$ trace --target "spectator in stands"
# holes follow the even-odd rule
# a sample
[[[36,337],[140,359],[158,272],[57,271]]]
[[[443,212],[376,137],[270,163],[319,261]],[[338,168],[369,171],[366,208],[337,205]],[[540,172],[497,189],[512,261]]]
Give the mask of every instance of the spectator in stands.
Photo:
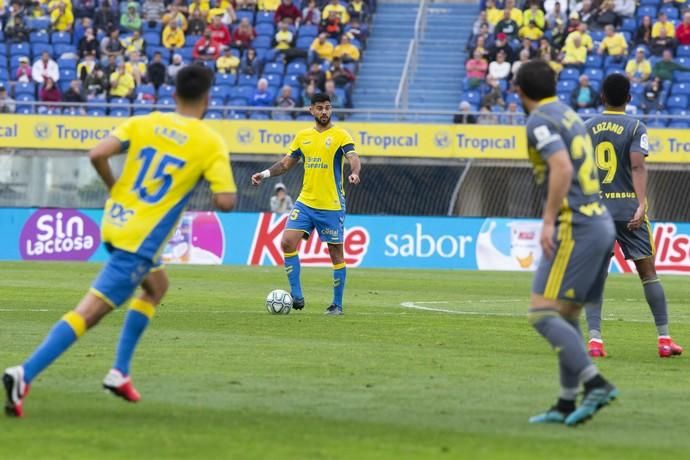
[[[194,12],[199,11],[200,16],[205,19],[208,17],[210,6],[208,1],[202,3],[202,0],[192,0],[188,6],[187,15],[189,16],[193,15]],[[188,26],[187,32],[190,30]]]
[[[323,32],[327,33],[329,37],[338,40],[342,31],[342,24],[340,16],[336,11],[331,11],[327,19],[323,21],[321,29]]]
[[[176,52],[173,56],[171,64],[167,66],[167,75],[169,84],[174,84],[177,73],[186,65],[183,60],[181,55]]]
[[[470,103],[466,101],[461,101],[459,105],[459,111],[454,115],[453,119],[453,123],[458,124],[476,124],[476,116],[469,113],[471,109]]]
[[[30,82],[32,79],[32,68],[29,63],[29,58],[25,56],[19,57],[19,66],[16,72],[15,76],[15,80],[21,83]]]
[[[340,58],[342,62],[347,63],[358,62],[360,58],[360,52],[358,48],[351,43],[351,37],[346,34],[343,34],[339,45],[335,47],[333,54],[334,58]]]
[[[148,64],[147,71],[147,80],[152,84],[153,84],[156,90],[165,83],[166,75],[166,65],[162,61],[162,54],[158,51],[154,53],[152,61]]]
[[[550,66],[557,76],[559,75],[563,68],[562,64],[561,64],[557,61],[553,59],[553,57],[551,53],[547,53],[543,55],[542,54],[542,59]]]
[[[347,24],[350,19],[346,7],[340,4],[339,0],[330,0],[328,4],[323,8],[322,15],[322,20],[326,21],[331,17],[331,12],[335,13],[335,15],[339,20],[339,24]]]
[[[501,50],[496,54],[496,60],[490,63],[488,69],[488,75],[498,80],[507,80],[510,74],[511,69],[511,65],[506,59],[506,53]]]
[[[207,30],[209,30],[211,34],[212,39],[216,42],[220,44],[224,48],[230,46],[231,39],[231,35],[227,27],[223,24],[221,20],[221,16],[217,15],[211,18],[211,22]]]
[[[578,69],[580,72],[584,68],[587,57],[587,49],[583,46],[580,37],[576,36],[570,44],[563,47],[561,61],[564,66]]]
[[[512,62],[513,60],[513,51],[511,46],[509,45],[507,36],[503,33],[498,33],[494,45],[491,47],[489,55],[489,61],[493,61],[497,60],[497,56],[499,52],[503,51],[505,53],[507,61]]]
[[[325,84],[325,92],[330,98],[332,107],[335,109],[341,109],[345,107],[345,101],[340,97],[336,91],[336,86],[333,80],[328,80]]]
[[[164,15],[161,21],[165,26],[169,26],[173,23],[176,23],[177,27],[184,32],[188,29],[188,22],[180,7],[175,5],[171,5],[168,12]]]
[[[523,25],[523,13],[520,9],[515,7],[515,0],[505,0],[504,5],[504,10],[509,10],[511,19],[513,19],[516,23],[518,28]]]
[[[18,16],[11,21],[12,22],[8,21],[5,28],[5,39],[9,43],[20,43],[28,41],[29,34],[29,30],[26,26],[22,17]]]
[[[303,87],[305,88],[313,84],[319,91],[323,92],[325,89],[325,81],[331,78],[330,73],[324,71],[319,63],[313,62],[310,67],[309,71],[300,77],[300,81]]]
[[[368,35],[368,24],[361,22],[358,19],[354,18],[345,26],[344,31],[345,33],[360,41],[360,43],[366,43]]]
[[[645,58],[645,48],[638,48],[636,51],[635,58],[629,60],[625,68],[626,74],[632,83],[642,83],[648,80],[651,74],[652,70],[650,62]]]
[[[78,47],[78,54],[80,58],[84,58],[88,54],[95,53],[97,58],[100,53],[100,45],[97,40],[95,36],[93,28],[87,28],[85,31],[85,35],[79,40]]]
[[[112,73],[116,72],[118,65],[123,59],[122,57],[109,56],[105,64],[103,64],[103,58],[101,61],[105,74],[109,77]]]
[[[140,31],[136,30],[131,35],[121,40],[122,46],[123,44],[125,55],[135,51],[142,53],[145,51],[145,42],[141,35]]]
[[[482,125],[498,125],[498,117],[493,113],[489,107],[481,107],[479,111],[479,115],[477,119],[477,124]]]
[[[598,25],[596,21],[597,17],[597,9],[593,7],[591,0],[583,0],[579,5],[580,7],[578,12],[579,14],[579,21],[588,25],[588,27],[596,30],[600,30],[604,27]]]
[[[518,58],[522,51],[526,51],[530,57],[531,58],[536,57],[537,55],[537,51],[535,47],[533,46],[533,42],[529,39],[528,38],[524,38],[521,43],[522,43],[521,49],[517,50],[517,54]]]
[[[286,188],[283,183],[277,183],[274,188],[274,194],[270,200],[270,206],[271,212],[276,213],[286,213],[292,210],[293,204],[292,198],[287,194]]]
[[[673,71],[690,71],[690,67],[683,66],[677,63],[673,60],[673,52],[669,49],[665,49],[662,54],[662,59],[656,62],[653,68],[653,76],[663,81],[671,81],[673,78]]]
[[[546,28],[550,30],[559,26],[567,23],[567,19],[566,15],[564,11],[562,11],[561,4],[559,1],[556,1],[553,10],[548,13],[545,17]]]
[[[487,21],[494,27],[502,19],[503,15],[503,11],[496,7],[496,0],[485,0],[486,9],[485,7]]]
[[[34,63],[32,69],[31,74],[34,81],[40,84],[43,84],[46,78],[51,78],[54,84],[59,80],[59,69],[58,65],[51,57],[50,52],[44,51],[41,56],[41,58]]]
[[[482,33],[482,29],[485,25],[485,30],[492,34],[494,26],[488,22],[486,12],[485,10],[481,10],[479,17],[475,21],[473,25],[472,32],[473,37],[478,35]]]
[[[524,113],[520,110],[515,102],[512,102],[507,105],[506,113],[500,118],[500,124],[505,125],[524,125],[525,121],[525,117]]]
[[[533,21],[536,27],[543,31],[545,28],[545,17],[544,12],[540,9],[539,0],[530,0],[529,4],[529,8],[524,11],[523,15],[523,19],[522,23],[523,27]]]
[[[96,0],[72,0],[72,7],[73,13],[76,18],[90,18],[94,17],[96,9]]]
[[[467,61],[465,65],[466,71],[466,76],[468,79],[468,89],[473,89],[478,88],[485,79],[488,69],[488,62],[484,59],[480,50],[475,50],[473,57]]]
[[[309,0],[307,6],[302,9],[302,24],[317,25],[321,24],[321,12],[317,5],[316,0]]]
[[[315,38],[310,47],[309,56],[309,62],[316,62],[331,61],[333,58],[334,49],[333,44],[328,41],[328,36],[326,33],[322,33],[316,38]]]
[[[110,85],[110,91],[109,93],[111,97],[124,98],[131,98],[135,86],[135,82],[133,77],[130,73],[126,71],[126,67],[124,61],[121,61],[117,66],[116,71],[111,74],[109,79]]]
[[[258,0],[257,6],[259,11],[271,11],[275,12],[275,11],[280,4],[280,0]]]
[[[637,46],[643,44],[649,46],[651,45],[652,35],[652,26],[651,17],[647,15],[643,17],[641,22],[635,32],[635,36],[634,41]]]
[[[82,91],[82,83],[80,79],[75,79],[70,82],[69,88],[62,96],[62,100],[63,102],[80,104],[86,102],[86,99]],[[79,114],[84,115],[87,113],[82,105],[74,107]]]
[[[206,29],[203,36],[197,40],[194,46],[192,54],[194,61],[215,61],[219,58],[222,44],[213,39],[210,29]]]
[[[336,57],[333,61],[332,65],[329,71],[331,79],[326,81],[332,81],[336,87],[344,89],[345,93],[345,100],[341,102],[346,106],[350,106],[352,87],[355,80],[355,76],[347,67],[343,66],[341,60]]]
[[[108,85],[108,80],[102,68],[97,64],[92,73],[85,78],[84,87],[86,89],[87,99],[88,100],[105,97]]]
[[[525,49],[522,49],[519,54],[519,59],[515,61],[512,65],[511,69],[511,73],[514,77],[517,73],[521,65],[529,61],[531,58],[529,51]]]
[[[302,93],[302,104],[300,104],[304,107],[309,107],[311,104],[311,99],[314,94],[316,94],[316,87],[312,84],[311,84],[306,87]]]
[[[279,5],[275,12],[274,19],[275,24],[278,24],[284,20],[287,20],[288,24],[299,24],[300,20],[302,16],[300,11],[298,7],[294,4],[292,0],[282,0],[280,6]]]
[[[480,35],[476,37],[476,42],[471,49],[471,55],[474,55],[475,52],[479,52],[485,60],[489,61],[490,60],[493,48],[495,45],[495,43],[490,46],[486,43],[485,37]]]
[[[592,108],[596,106],[596,93],[589,83],[589,79],[587,75],[583,73],[579,78],[577,87],[572,90],[571,97],[571,106],[576,109]]]
[[[231,32],[231,26],[237,21],[237,16],[235,8],[232,3],[228,3],[226,7],[221,16],[221,21]]]
[[[347,11],[351,20],[356,19],[362,22],[368,21],[370,13],[369,10],[369,6],[362,0],[352,0],[347,8]]]
[[[295,37],[293,33],[290,29],[289,20],[282,20],[278,25],[278,29],[275,34],[273,38],[272,45],[277,53],[284,53],[292,48],[294,44]]]
[[[662,28],[659,32],[659,36],[652,38],[650,46],[650,51],[654,56],[658,56],[662,55],[663,51],[667,49],[671,50],[674,54],[677,44],[675,39],[667,36],[666,29]]]
[[[660,37],[662,29],[666,31],[666,36],[670,38],[675,38],[675,29],[673,24],[669,21],[666,13],[662,9],[659,13],[657,17],[657,22],[654,23],[652,30],[652,38]]]
[[[139,86],[142,83],[146,82],[147,68],[145,63],[142,59],[140,53],[137,51],[132,51],[128,56],[128,61],[125,65],[126,71],[134,78],[135,86]]]
[[[244,75],[259,75],[261,68],[261,61],[253,48],[249,48],[245,53],[245,57],[241,64],[240,69],[240,73]]]
[[[467,47],[468,51],[476,48],[481,38],[484,47],[489,48],[493,45],[493,41],[494,39],[493,34],[490,34],[487,23],[481,26],[478,34],[473,34],[470,39],[467,43]]]
[[[583,24],[580,20],[580,14],[576,11],[571,11],[568,22],[566,30],[566,34],[568,35],[573,32],[579,29],[580,25]]]
[[[165,5],[163,0],[144,0],[142,7],[142,19],[152,26],[160,22],[165,12]]]
[[[641,103],[641,109],[645,115],[658,110],[663,110],[663,101],[661,97],[662,88],[661,79],[657,77],[648,82],[645,86]]]
[[[55,82],[50,76],[46,76],[39,91],[39,99],[41,102],[52,103],[57,103],[61,102],[61,95],[60,91]],[[59,109],[55,104],[46,104],[46,105],[41,106],[50,110]]]
[[[206,28],[207,24],[203,17],[200,9],[196,9],[190,16],[188,23],[187,34],[194,36],[198,36],[203,35],[203,33]]]
[[[511,18],[511,11],[505,8],[503,18],[499,21],[495,27],[495,31],[497,35],[502,34],[506,35],[508,39],[517,38],[518,34],[519,27],[516,21]]]
[[[505,107],[505,102],[503,98],[501,87],[499,81],[494,76],[489,73],[486,79],[487,91],[483,97],[481,101],[481,106],[490,108],[498,106],[502,108]]]
[[[71,3],[69,6],[60,0],[55,9],[53,9],[50,15],[51,21],[51,26],[54,31],[64,32],[71,31],[74,23],[74,16],[71,7]]]
[[[106,59],[111,56],[115,56],[116,57],[121,56],[124,52],[124,48],[120,40],[119,33],[119,29],[113,28],[110,32],[108,36],[104,37],[100,44],[101,50],[101,57]]]
[[[119,25],[118,16],[116,12],[111,7],[110,2],[106,0],[107,1],[101,2],[101,7],[96,10],[94,21],[94,26],[98,32],[106,33]]]
[[[85,81],[88,76],[95,70],[97,63],[97,59],[95,51],[89,51],[78,65],[76,71],[76,75],[81,81]]]
[[[634,16],[637,4],[636,0],[614,0],[614,11],[621,17],[630,17]]]
[[[236,3],[236,9],[238,10],[251,11],[255,11],[257,8],[257,0],[237,0]]]
[[[248,18],[244,17],[241,21],[237,28],[235,30],[232,35],[232,46],[239,49],[245,49],[250,47],[252,41],[256,38],[256,34]]]
[[[577,29],[570,33],[568,35],[565,41],[565,47],[572,43],[575,37],[579,37],[583,46],[589,51],[592,51],[593,47],[593,41],[591,36],[588,31],[588,26],[584,23],[580,23],[577,28]]]
[[[5,114],[14,113],[16,109],[16,105],[14,100],[8,96],[6,88],[4,84],[0,83],[0,113]]]
[[[232,48],[225,48],[223,55],[217,60],[216,64],[216,68],[219,73],[223,74],[227,74],[236,75],[240,65],[240,59],[232,53]]]
[[[676,29],[676,33],[675,37],[680,45],[690,45],[690,11],[686,11],[683,16],[682,22],[678,25]]]
[[[599,54],[608,54],[608,55],[614,63],[622,63],[627,56],[628,52],[628,45],[623,35],[618,32],[617,34],[613,25],[607,25],[605,28],[605,36],[600,45],[599,50]]]
[[[545,56],[548,55],[552,57],[555,53],[555,51],[551,45],[547,38],[542,38],[539,43],[539,47],[537,51],[537,57],[545,60]]]
[[[544,35],[543,30],[538,27],[533,19],[527,23],[527,25],[522,27],[519,32],[519,37],[528,39],[532,41],[536,41],[540,39]]]
[[[120,26],[124,29],[131,32],[140,30],[142,25],[142,21],[138,11],[137,10],[138,6],[136,2],[129,2],[127,5],[127,12],[121,16],[120,22]]]
[[[261,78],[257,83],[257,86],[255,91],[248,101],[248,105],[253,106],[267,107],[272,106],[274,97],[269,88],[268,82],[265,78]]]
[[[178,25],[178,21],[172,21],[163,29],[162,36],[162,42],[163,46],[169,49],[173,49],[180,48],[184,47],[185,43],[185,35],[182,29]]]
[[[614,10],[614,4],[613,0],[603,0],[600,7],[597,11],[595,21],[592,25],[592,27],[595,27],[599,30],[604,29],[608,26],[618,27],[620,24],[620,18]]]
[[[292,90],[291,86],[286,85],[281,88],[281,93],[276,99],[274,105],[281,108],[288,109],[293,109],[297,107],[297,102],[293,97]],[[296,113],[292,112],[286,112],[290,117],[294,117]],[[282,113],[280,112],[273,112],[276,113]]]

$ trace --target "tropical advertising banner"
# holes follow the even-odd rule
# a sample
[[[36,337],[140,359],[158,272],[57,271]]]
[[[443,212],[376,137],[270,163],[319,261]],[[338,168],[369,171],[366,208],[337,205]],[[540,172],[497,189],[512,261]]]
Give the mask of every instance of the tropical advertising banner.
[[[530,219],[441,217],[375,216],[353,215],[347,218],[344,245],[347,264],[352,267],[530,271],[535,269],[542,255],[539,243],[540,221]],[[283,265],[280,238],[288,216],[268,213],[240,213],[186,212],[160,256],[165,264]],[[95,261],[105,261],[108,255],[101,242],[99,225],[102,214],[100,210],[0,208],[0,260]],[[657,268],[660,273],[690,273],[690,223],[657,222],[653,224]],[[304,266],[330,266],[327,246],[313,233],[310,238],[302,243],[299,252]],[[620,249],[616,245],[610,271],[629,273],[634,271],[634,263],[625,260]]]

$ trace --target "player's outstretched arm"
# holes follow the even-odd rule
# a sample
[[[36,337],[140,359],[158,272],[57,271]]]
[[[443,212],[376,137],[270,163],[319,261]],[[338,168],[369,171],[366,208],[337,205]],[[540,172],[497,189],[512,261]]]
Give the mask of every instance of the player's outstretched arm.
[[[358,156],[355,152],[349,152],[346,156],[350,164],[351,169],[351,173],[348,178],[350,184],[356,185],[360,183],[361,162]]]
[[[628,228],[631,230],[635,230],[641,227],[644,222],[646,211],[647,168],[646,167],[644,154],[640,152],[630,152],[631,165],[633,185],[638,201],[638,207],[632,219],[628,224]]]
[[[232,211],[235,207],[236,203],[236,193],[214,193],[213,198],[214,206],[221,211],[226,212]]]
[[[100,141],[89,153],[89,157],[93,166],[105,184],[108,190],[110,191],[114,185],[116,180],[115,179],[108,161],[110,157],[121,153],[122,145],[119,139],[112,136],[110,136]]]
[[[547,158],[547,162],[549,170],[548,192],[546,202],[543,213],[543,225],[541,239],[541,243],[544,255],[550,259],[553,255],[555,248],[555,244],[553,238],[555,231],[556,220],[560,209],[571,185],[573,173],[573,167],[567,150],[560,150]]]
[[[274,176],[279,176],[286,173],[288,171],[298,163],[299,159],[290,155],[285,155],[281,160],[277,162],[268,169],[254,174],[251,179],[252,185],[256,186],[260,185],[263,179]]]

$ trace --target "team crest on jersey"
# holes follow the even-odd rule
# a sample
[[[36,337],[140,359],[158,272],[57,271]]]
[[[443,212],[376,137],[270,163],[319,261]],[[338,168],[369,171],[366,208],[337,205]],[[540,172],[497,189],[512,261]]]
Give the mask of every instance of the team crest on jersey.
[[[332,142],[332,138],[330,136],[325,139],[325,144],[326,148],[330,148]]]

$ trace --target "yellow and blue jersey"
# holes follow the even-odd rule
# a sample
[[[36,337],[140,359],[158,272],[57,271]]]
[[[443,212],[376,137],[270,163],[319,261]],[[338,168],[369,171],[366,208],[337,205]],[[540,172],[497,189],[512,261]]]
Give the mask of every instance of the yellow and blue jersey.
[[[182,214],[196,184],[202,177],[209,181],[212,193],[235,193],[236,189],[231,169],[228,149],[223,139],[200,120],[186,117],[175,113],[155,113],[131,118],[114,130],[111,135],[119,140],[127,156],[122,173],[111,190],[111,196],[106,202],[102,224],[102,238],[105,243],[115,248],[142,256],[155,261]]]
[[[343,186],[343,167],[345,157],[355,151],[354,143],[350,134],[344,129],[337,127],[332,127],[320,133],[313,127],[301,131],[297,134],[289,148],[289,154],[294,158],[302,158],[304,162],[304,177],[302,190],[297,200],[313,209],[339,211],[345,211],[345,202]]]

